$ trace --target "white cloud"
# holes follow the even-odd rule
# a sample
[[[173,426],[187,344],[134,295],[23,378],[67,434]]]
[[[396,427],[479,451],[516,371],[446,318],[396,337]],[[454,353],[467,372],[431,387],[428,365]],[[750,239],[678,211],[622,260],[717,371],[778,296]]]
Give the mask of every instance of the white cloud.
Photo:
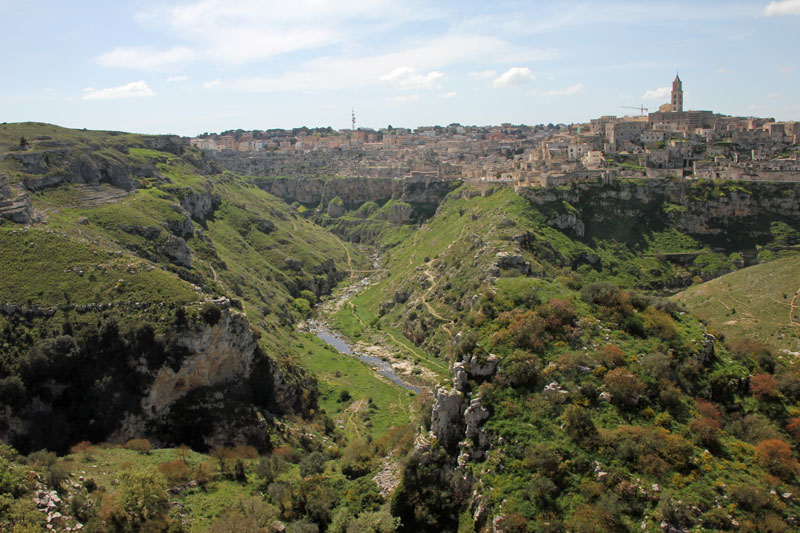
[[[782,0],[778,1],[772,1],[765,7],[764,12],[766,16],[785,15],[800,15],[800,0]]]
[[[165,51],[156,51],[149,47],[119,47],[112,50],[95,58],[96,62],[102,66],[133,69],[149,71],[168,71],[193,61],[197,58],[197,52],[185,46],[175,46]]]
[[[396,103],[400,103],[413,102],[418,101],[420,97],[418,94],[410,94],[406,95],[400,95],[389,98],[389,101]]]
[[[145,81],[140,80],[123,86],[94,90],[89,90],[81,97],[86,100],[122,99],[127,98],[154,96],[156,93],[147,85]]]
[[[783,98],[783,94],[778,92],[774,92],[768,95],[768,99],[779,100]]]
[[[437,8],[426,5],[420,1],[396,2],[389,0],[350,0],[338,2],[315,0],[295,0],[291,2],[265,2],[261,0],[195,0],[175,6],[162,6],[139,13],[138,21],[150,27],[160,27],[174,37],[193,44],[203,56],[225,64],[240,64],[261,60],[296,51],[317,49],[347,42],[357,35],[381,34],[404,23],[443,18]]]
[[[177,75],[175,76],[170,76],[166,81],[171,83],[175,82],[186,81],[189,77],[185,75]]]
[[[736,72],[735,71],[725,68],[719,68],[714,71],[716,75],[726,75],[733,74]]]
[[[483,70],[485,71],[473,72],[468,73],[470,78],[477,79],[487,79],[492,78],[496,76],[496,70]]]
[[[779,69],[780,74],[784,76],[786,76],[796,70],[796,66],[784,66]]]
[[[246,77],[224,82],[223,85],[235,90],[255,92],[304,91],[332,90],[368,86],[380,81],[386,72],[398,65],[413,65],[421,71],[437,69],[450,65],[467,64],[477,61],[501,61],[508,62],[516,60],[534,61],[550,58],[553,54],[550,50],[520,49],[496,37],[458,34],[447,34],[424,43],[414,48],[406,48],[401,51],[361,57],[320,57],[306,62],[279,77]]]
[[[656,89],[649,90],[644,93],[642,99],[653,100],[669,98],[671,94],[671,87],[667,86]]]
[[[493,87],[516,87],[530,82],[536,79],[528,67],[512,67],[493,81]]]
[[[442,94],[440,96],[445,99],[451,99],[457,97],[458,93],[456,92],[450,92]]]
[[[206,89],[212,88],[217,86],[221,86],[222,82],[220,78],[217,78],[217,79],[203,83],[203,87]]]
[[[394,84],[397,88],[405,90],[418,90],[431,89],[435,87],[439,87],[445,78],[444,74],[438,71],[432,71],[427,74],[418,74],[414,68],[406,66],[402,66],[396,68],[389,73],[380,77],[381,81],[386,81]]]

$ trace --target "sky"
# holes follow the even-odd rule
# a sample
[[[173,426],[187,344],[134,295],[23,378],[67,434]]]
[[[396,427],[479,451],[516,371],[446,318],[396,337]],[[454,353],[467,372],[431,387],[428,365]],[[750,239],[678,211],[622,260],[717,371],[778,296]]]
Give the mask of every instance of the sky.
[[[685,108],[711,110],[729,115],[773,117],[779,120],[800,120],[800,0],[587,1],[283,0],[114,0],[0,0],[0,122],[41,121],[68,127],[189,135],[233,129],[258,129],[325,126],[349,129],[352,110],[358,127],[412,127],[458,123],[466,125],[576,123],[603,115],[638,114],[640,105],[652,111],[669,100],[669,88],[677,72],[683,81]]]

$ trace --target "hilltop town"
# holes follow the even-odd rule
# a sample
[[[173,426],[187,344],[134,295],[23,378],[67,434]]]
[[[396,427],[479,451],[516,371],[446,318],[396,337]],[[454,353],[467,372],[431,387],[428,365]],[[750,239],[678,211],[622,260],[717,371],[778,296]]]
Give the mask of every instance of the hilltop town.
[[[316,128],[272,129],[264,131],[228,131],[221,134],[204,134],[189,140],[192,145],[207,151],[237,172],[278,175],[321,175],[359,177],[425,177],[474,181],[502,181],[520,187],[551,187],[576,182],[610,181],[619,178],[693,178],[768,181],[800,181],[799,141],[800,122],[779,122],[772,118],[734,117],[703,110],[684,110],[682,82],[677,75],[672,86],[670,101],[652,112],[641,106],[639,116],[604,116],[579,124],[468,126],[456,124],[415,128],[348,129]]]

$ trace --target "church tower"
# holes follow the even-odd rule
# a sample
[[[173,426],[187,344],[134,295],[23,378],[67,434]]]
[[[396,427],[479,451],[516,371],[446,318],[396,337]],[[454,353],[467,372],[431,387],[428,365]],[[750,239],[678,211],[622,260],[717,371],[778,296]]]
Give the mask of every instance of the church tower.
[[[678,75],[676,73],[676,77],[672,84],[671,101],[671,108],[673,112],[683,112],[683,96],[682,83]]]

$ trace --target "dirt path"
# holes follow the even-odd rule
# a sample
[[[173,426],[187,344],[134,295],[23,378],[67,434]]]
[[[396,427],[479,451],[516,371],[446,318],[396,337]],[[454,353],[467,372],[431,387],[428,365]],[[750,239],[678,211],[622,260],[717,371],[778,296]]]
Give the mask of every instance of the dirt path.
[[[368,408],[368,404],[366,399],[361,399],[354,402],[344,410],[348,415],[344,425],[351,425],[355,434],[357,439],[361,438],[359,430],[359,424],[357,420],[358,416]]]
[[[791,302],[790,310],[789,315],[789,324],[792,326],[800,327],[800,322],[795,321],[794,318],[795,308],[800,308],[800,303],[795,303],[800,297],[800,288],[794,296]]]

